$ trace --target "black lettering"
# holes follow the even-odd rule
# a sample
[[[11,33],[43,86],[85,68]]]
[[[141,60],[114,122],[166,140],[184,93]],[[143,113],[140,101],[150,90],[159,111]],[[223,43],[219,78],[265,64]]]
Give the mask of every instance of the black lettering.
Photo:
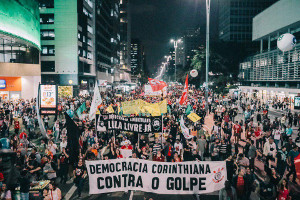
[[[116,163],[116,171],[119,172],[122,170],[118,167],[122,164],[118,163]]]
[[[164,165],[163,169],[163,173],[169,173],[167,172],[168,166],[167,165]]]
[[[131,174],[129,174],[128,182],[128,186],[134,186],[135,176]]]
[[[204,166],[205,165],[201,164],[199,166],[199,172],[200,174],[204,174]]]
[[[198,179],[196,178],[190,178],[190,190],[193,191],[193,187],[197,185],[198,183]]]
[[[126,167],[128,167],[128,171],[132,171],[132,166],[131,162],[128,162],[128,166]]]
[[[172,168],[172,173],[177,173],[177,165],[173,165]]]
[[[109,173],[109,169],[108,164],[102,164],[102,173]]]
[[[96,167],[97,174],[101,174],[101,165],[99,164],[97,164]]]
[[[157,190],[159,186],[159,178],[158,177],[154,177],[152,180],[152,189]]]
[[[133,171],[136,172],[138,171],[137,166],[138,168],[138,163],[136,161],[133,165]]]
[[[126,166],[127,163],[126,162],[122,162],[122,171],[127,171],[127,164]]]
[[[109,189],[112,188],[112,178],[111,177],[106,177],[105,180],[106,189],[107,188]]]
[[[199,177],[199,190],[206,190],[206,187],[201,187],[205,185],[206,178],[205,177],[201,177],[200,179]]]
[[[124,179],[124,187],[127,187],[127,178],[128,174],[123,174],[122,176]]]
[[[173,183],[174,179],[173,177],[168,177],[167,180],[167,190],[174,190],[174,181]]]
[[[189,189],[190,188],[186,187],[186,177],[183,177],[183,190],[185,191],[189,191]],[[191,166],[191,165],[190,164],[190,166]]]
[[[181,175],[182,171],[182,164],[178,164],[179,168],[179,172]]]
[[[147,164],[145,164],[142,171],[144,173],[148,173]]]
[[[143,184],[141,176],[138,176],[137,180],[136,187],[140,187],[143,188]]]
[[[209,165],[207,163],[206,168],[206,173],[205,174],[211,173],[211,171]]]
[[[188,174],[188,165],[184,165],[184,174]]]
[[[100,184],[102,183],[99,182],[102,182],[100,181],[105,179],[102,177],[98,177],[97,179],[97,183],[98,189],[104,189],[104,186]]]
[[[115,166],[114,163],[111,163],[110,166],[110,171],[112,174],[115,170]]]
[[[93,165],[88,166],[90,167],[90,173],[93,174],[95,173],[95,166]]]
[[[156,172],[155,168],[158,166],[155,164],[153,164],[152,167],[152,173],[155,174]]]
[[[157,173],[158,171],[159,175],[162,171],[162,165],[158,165]]]
[[[199,174],[198,167],[195,163],[194,168],[193,174]]]
[[[119,187],[121,187],[121,176],[119,175],[117,176],[115,176],[113,177],[114,181],[114,188]]]
[[[181,178],[177,177],[176,179],[175,177],[175,190],[181,190],[182,186],[182,183]]]

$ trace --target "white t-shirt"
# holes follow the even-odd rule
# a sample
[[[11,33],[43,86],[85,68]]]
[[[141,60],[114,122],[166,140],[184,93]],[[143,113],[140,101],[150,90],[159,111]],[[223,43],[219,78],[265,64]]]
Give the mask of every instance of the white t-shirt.
[[[179,155],[180,153],[180,152],[183,148],[182,144],[180,143],[177,144],[176,142],[174,145],[175,150]]]
[[[60,144],[60,149],[61,153],[64,147],[65,149],[67,146],[67,141],[63,142],[63,140]]]

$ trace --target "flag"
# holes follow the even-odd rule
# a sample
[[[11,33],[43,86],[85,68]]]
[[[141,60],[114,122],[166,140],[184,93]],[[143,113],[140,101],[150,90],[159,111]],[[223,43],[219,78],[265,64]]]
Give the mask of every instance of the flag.
[[[109,107],[107,107],[106,111],[109,113],[114,113],[114,110],[111,104]]]
[[[118,111],[118,115],[122,115],[123,113],[123,111],[118,102],[117,106],[118,110],[117,113]]]
[[[171,114],[171,109],[169,105],[168,104],[167,109],[169,114]]]
[[[80,118],[82,114],[86,109],[86,103],[85,102],[82,104],[81,105],[76,111],[77,116]]]
[[[296,171],[296,175],[299,180],[300,176],[300,153],[298,156],[294,158],[295,169]]]
[[[72,118],[74,117],[74,113],[73,110],[70,109],[65,112],[71,117],[69,118]]]
[[[191,113],[187,116],[191,121],[196,122],[198,121],[202,118],[200,117],[195,113]]]
[[[181,116],[180,123],[182,134],[184,135],[185,139],[189,139],[193,138],[193,136],[189,134],[189,129],[185,126],[183,118],[183,116]]]
[[[192,105],[188,105],[188,107],[186,109],[186,115],[189,115],[192,111],[193,110],[191,106]]]
[[[179,103],[181,105],[186,101],[188,93],[188,76],[187,74],[184,88],[184,90]]]
[[[96,82],[94,90],[94,94],[92,102],[90,109],[89,118],[91,120],[95,119],[96,112],[99,105],[101,105],[102,101],[102,99],[100,95],[99,89],[97,84]]]
[[[70,164],[73,164],[78,162],[79,151],[80,147],[79,144],[79,140],[80,134],[81,134],[79,129],[75,123],[66,112],[65,115],[67,132],[67,148],[69,151],[69,158]]]
[[[165,82],[154,79],[148,78],[148,80],[153,91],[154,92],[162,90],[163,88],[167,86],[167,84]]]

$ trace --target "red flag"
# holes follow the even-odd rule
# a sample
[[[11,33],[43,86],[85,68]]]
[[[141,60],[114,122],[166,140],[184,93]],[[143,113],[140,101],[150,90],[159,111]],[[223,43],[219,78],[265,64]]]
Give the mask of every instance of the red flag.
[[[165,82],[154,79],[148,78],[150,84],[153,91],[153,92],[162,90],[163,88],[167,86],[167,84]]]
[[[186,101],[188,92],[188,74],[186,77],[185,84],[182,96],[181,97],[179,104],[181,105]]]
[[[300,153],[298,156],[294,158],[294,162],[296,171],[297,178],[299,179],[300,177]]]

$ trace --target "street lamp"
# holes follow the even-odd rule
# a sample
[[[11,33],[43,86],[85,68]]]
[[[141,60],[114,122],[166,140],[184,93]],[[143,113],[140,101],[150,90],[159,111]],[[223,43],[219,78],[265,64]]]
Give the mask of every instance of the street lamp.
[[[176,40],[172,39],[169,41],[174,44],[175,54],[175,82],[177,79],[177,50],[178,44],[182,42],[182,40],[180,39]]]
[[[206,76],[205,93],[205,101],[206,101],[205,106],[205,110],[207,113],[208,107],[208,81],[209,65],[209,36],[210,20],[210,6],[211,0],[206,0],[206,14],[207,18],[206,31]]]

